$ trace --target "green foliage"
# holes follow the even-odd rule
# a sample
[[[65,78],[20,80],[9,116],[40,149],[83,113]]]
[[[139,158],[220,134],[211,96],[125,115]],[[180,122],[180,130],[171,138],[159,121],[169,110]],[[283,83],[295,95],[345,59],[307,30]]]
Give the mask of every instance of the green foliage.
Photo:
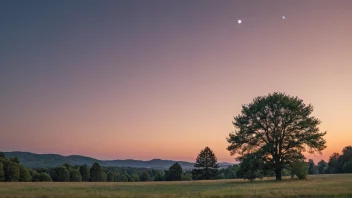
[[[165,179],[164,174],[161,172],[157,172],[155,176],[154,181],[164,181]]]
[[[239,166],[237,165],[232,165],[226,168],[220,169],[218,174],[223,176],[218,177],[220,178],[218,179],[222,178],[220,179],[236,179],[237,177],[237,173]]]
[[[114,171],[109,171],[107,174],[107,181],[110,182],[114,182],[115,180],[116,178],[117,180],[118,174]]]
[[[337,173],[339,168],[338,167],[338,159],[340,155],[338,153],[334,153],[330,156],[328,164],[330,174],[331,173]]]
[[[49,174],[45,173],[40,173],[39,176],[39,181],[42,182],[51,182],[52,180]]]
[[[258,178],[262,179],[264,176],[264,162],[263,164],[261,153],[256,153],[252,154],[247,154],[247,155],[240,158],[238,159],[241,161],[240,166],[238,172],[238,176],[240,176],[242,178],[247,179],[251,181],[253,181]]]
[[[90,170],[90,181],[95,182],[102,182],[106,181],[107,177],[107,176],[103,171],[101,167],[98,163],[94,163]]]
[[[201,180],[215,179],[217,175],[219,166],[217,162],[217,159],[215,155],[212,150],[208,147],[204,148],[206,149],[201,150],[197,157],[195,165],[194,164],[195,168],[192,172],[194,180],[195,179],[203,179]]]
[[[71,181],[70,180],[70,173],[66,168],[65,166],[61,166],[54,169],[54,181],[65,182]]]
[[[169,169],[168,171],[165,171],[165,177],[167,181],[180,181],[182,177],[183,172],[182,167],[178,164],[180,163],[174,163]]]
[[[0,152],[0,158],[6,158],[5,155],[5,153],[4,152]]]
[[[139,176],[139,180],[142,181],[150,181],[150,177],[148,172],[144,171],[146,172],[144,172]]]
[[[5,176],[3,164],[0,162],[0,182],[1,182],[5,180]],[[0,153],[0,158],[1,156],[1,151]]]
[[[12,159],[14,158],[10,159],[7,159],[3,160],[4,172],[5,180],[3,181],[11,182],[15,182],[19,180],[20,176],[20,165],[21,164],[17,163],[16,159]]]
[[[90,171],[88,166],[87,165],[84,165],[80,166],[79,170],[82,177],[82,181],[89,181],[90,177]]]
[[[184,181],[188,181],[192,180],[192,176],[193,178],[192,173],[188,172],[187,172],[183,174],[182,173],[182,177],[181,180]]]
[[[314,161],[311,159],[309,159],[308,164],[308,174],[310,175],[314,174],[318,174],[319,172],[318,168],[316,167]]]
[[[350,161],[349,161],[344,165],[343,169],[344,173],[352,173],[352,160]]]
[[[77,169],[71,168],[70,171],[70,181],[73,182],[80,182],[82,181],[82,177],[79,170]]]
[[[24,166],[22,165],[20,165],[20,174],[19,181],[24,182],[28,182],[32,180],[31,176],[28,169],[24,168]]]
[[[39,182],[40,180],[40,173],[39,173],[35,170],[30,170],[30,174],[32,179],[32,182]]]
[[[238,154],[239,157],[245,156],[252,153],[261,152],[265,158],[263,161],[268,168],[275,168],[276,180],[281,180],[281,170],[288,164],[298,159],[303,158],[302,152],[307,151],[310,153],[319,153],[326,148],[326,140],[323,138],[326,132],[320,132],[318,126],[321,123],[320,120],[312,116],[313,108],[311,105],[305,105],[301,99],[280,93],[274,93],[266,96],[255,98],[252,103],[242,106],[241,114],[235,117],[233,124],[237,130],[233,133],[229,134],[227,140],[229,144],[228,149],[232,155]]]
[[[139,182],[140,181],[139,176],[138,174],[132,174],[130,177],[130,181],[133,182]]]
[[[323,174],[325,171],[327,167],[327,163],[323,160],[322,160],[318,162],[317,167],[318,165],[318,170],[319,174]]]
[[[306,179],[308,174],[308,166],[306,162],[302,162],[302,161],[300,162],[295,162],[291,163],[291,173],[292,179],[294,176],[298,176],[296,177],[301,180],[303,179]]]

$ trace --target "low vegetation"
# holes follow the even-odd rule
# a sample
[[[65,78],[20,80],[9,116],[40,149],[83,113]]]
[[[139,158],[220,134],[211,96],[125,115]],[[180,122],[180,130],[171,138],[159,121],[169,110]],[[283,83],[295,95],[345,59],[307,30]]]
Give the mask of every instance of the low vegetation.
[[[0,197],[5,198],[20,197],[24,198],[43,197],[49,198],[54,197],[58,198],[61,197],[94,197],[117,198],[121,197],[128,198],[136,198],[140,197],[147,198],[151,197],[156,198],[170,198],[181,197],[194,198],[211,197],[215,198],[226,197],[311,197],[352,197],[352,174],[331,174],[329,175],[318,175],[310,176],[305,180],[291,180],[290,177],[283,177],[283,181],[277,182],[274,177],[252,182],[247,182],[242,179],[227,180],[195,181],[165,182],[148,182],[126,183],[66,183],[53,182],[47,183],[0,183]]]

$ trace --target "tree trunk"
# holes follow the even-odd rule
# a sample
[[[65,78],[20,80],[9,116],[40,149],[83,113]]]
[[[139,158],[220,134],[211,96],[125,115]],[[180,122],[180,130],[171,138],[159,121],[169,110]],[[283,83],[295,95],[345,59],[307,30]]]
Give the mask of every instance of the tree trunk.
[[[281,173],[281,167],[276,167],[275,172],[276,176],[276,180],[282,180]]]

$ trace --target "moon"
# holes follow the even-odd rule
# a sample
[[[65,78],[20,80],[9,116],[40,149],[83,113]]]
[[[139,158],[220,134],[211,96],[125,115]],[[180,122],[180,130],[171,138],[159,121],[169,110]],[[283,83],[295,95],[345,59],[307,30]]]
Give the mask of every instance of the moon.
[[[238,20],[238,24],[241,24],[242,22],[242,20]]]
[[[282,19],[285,20],[287,18],[284,16],[282,16]]]

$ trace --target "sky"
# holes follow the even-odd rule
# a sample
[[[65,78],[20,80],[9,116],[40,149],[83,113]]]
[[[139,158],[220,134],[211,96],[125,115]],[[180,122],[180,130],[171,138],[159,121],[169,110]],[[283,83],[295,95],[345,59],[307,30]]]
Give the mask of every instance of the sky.
[[[101,1],[81,0],[43,1],[33,0],[29,1],[1,0],[0,8],[0,151],[26,151],[38,153],[56,153],[64,155],[78,154],[103,159],[135,159],[148,160],[153,158],[194,161],[200,150],[207,146],[213,149],[219,161],[234,162],[234,158],[226,149],[228,145],[226,138],[235,129],[232,124],[233,118],[241,112],[241,105],[250,103],[254,97],[266,95],[273,92],[281,92],[302,98],[306,104],[311,103],[314,107],[313,115],[321,119],[320,131],[326,131],[327,146],[322,155],[306,155],[314,160],[327,159],[334,152],[341,152],[342,148],[351,144],[352,136],[351,113],[352,89],[352,1],[348,0],[267,0],[218,1],[198,0],[182,1],[156,0],[145,1],[139,0]]]

